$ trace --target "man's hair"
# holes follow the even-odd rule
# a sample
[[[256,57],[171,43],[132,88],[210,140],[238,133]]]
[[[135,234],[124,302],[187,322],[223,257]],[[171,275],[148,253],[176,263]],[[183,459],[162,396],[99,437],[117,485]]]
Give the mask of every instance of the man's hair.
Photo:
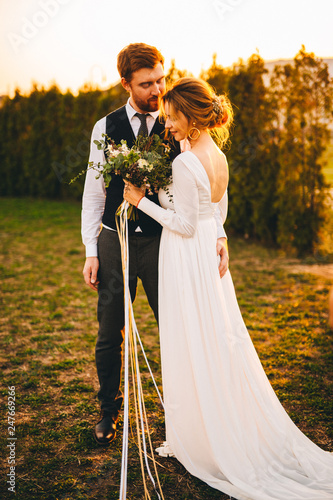
[[[148,68],[153,69],[159,63],[164,64],[164,58],[160,52],[155,47],[142,43],[133,43],[123,48],[117,58],[117,67],[120,77],[125,79],[129,84],[132,78],[133,73],[143,68]]]

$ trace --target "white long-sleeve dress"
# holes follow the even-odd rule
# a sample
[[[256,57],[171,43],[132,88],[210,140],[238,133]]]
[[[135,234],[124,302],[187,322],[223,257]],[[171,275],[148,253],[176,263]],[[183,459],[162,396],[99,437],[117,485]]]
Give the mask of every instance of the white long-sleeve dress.
[[[163,388],[166,418],[166,440],[176,457],[188,471],[213,487],[241,500],[333,500],[333,455],[321,449],[309,440],[293,423],[278,400],[265,374],[240,313],[230,273],[220,279],[217,266],[216,245],[216,225],[213,214],[218,206],[211,202],[210,182],[202,164],[190,150],[180,154],[173,162],[173,197],[172,202],[163,190],[159,193],[161,208],[144,197],[138,207],[163,225],[160,250],[159,271],[159,319]]]

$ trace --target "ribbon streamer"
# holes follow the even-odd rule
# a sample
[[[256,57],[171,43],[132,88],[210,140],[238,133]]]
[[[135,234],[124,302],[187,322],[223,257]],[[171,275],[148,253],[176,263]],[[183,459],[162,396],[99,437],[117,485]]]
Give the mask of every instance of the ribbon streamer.
[[[145,497],[145,499],[151,499],[146,483],[145,474],[145,470],[142,457],[143,455],[146,470],[152,484],[158,500],[164,500],[164,498],[159,479],[151,440],[142,387],[138,356],[138,352],[137,343],[139,343],[151,377],[163,408],[164,406],[163,401],[150,367],[136,326],[131,298],[129,288],[129,260],[128,227],[127,211],[129,207],[128,202],[124,201],[119,209],[119,223],[116,218],[118,235],[120,240],[124,286],[125,335],[124,336],[124,407],[121,473],[120,489],[119,500],[126,500],[127,488],[128,450],[129,426],[129,402],[130,398],[129,381],[130,365],[133,387],[135,415],[137,437]],[[148,441],[156,479],[155,481],[148,462],[147,441]]]

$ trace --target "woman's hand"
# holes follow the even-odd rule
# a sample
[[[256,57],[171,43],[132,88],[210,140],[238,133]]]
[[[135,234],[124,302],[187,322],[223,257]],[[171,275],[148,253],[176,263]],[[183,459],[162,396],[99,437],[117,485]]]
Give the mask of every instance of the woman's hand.
[[[137,206],[138,203],[145,194],[146,189],[143,187],[144,188],[139,188],[128,182],[125,182],[125,186],[123,194],[124,199],[134,206]]]
[[[227,239],[223,237],[217,239],[217,255],[220,255],[219,271],[220,277],[221,278],[224,276],[228,269],[229,263],[229,255],[228,250]]]

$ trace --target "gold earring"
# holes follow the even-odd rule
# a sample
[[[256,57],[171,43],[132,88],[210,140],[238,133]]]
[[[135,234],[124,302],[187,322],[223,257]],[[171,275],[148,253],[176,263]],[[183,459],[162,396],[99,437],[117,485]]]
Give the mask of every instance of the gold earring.
[[[199,138],[201,133],[199,129],[195,127],[196,123],[197,122],[193,122],[193,127],[189,129],[187,134],[189,139],[194,141],[198,139]],[[193,133],[197,135],[194,137],[193,138]]]

